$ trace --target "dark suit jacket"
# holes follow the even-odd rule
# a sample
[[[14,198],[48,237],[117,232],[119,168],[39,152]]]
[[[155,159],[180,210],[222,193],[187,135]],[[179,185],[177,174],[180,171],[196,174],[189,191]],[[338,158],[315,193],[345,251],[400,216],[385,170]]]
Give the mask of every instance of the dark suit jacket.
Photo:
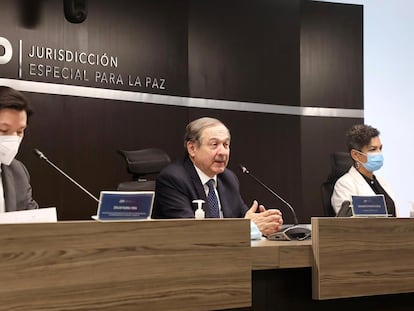
[[[207,202],[206,195],[200,179],[191,160],[187,156],[169,165],[161,172],[157,178],[156,183],[154,207],[153,206],[152,218],[194,218],[197,207],[192,201],[196,199],[201,199]],[[241,198],[239,188],[239,182],[236,176],[232,171],[225,169],[225,171],[217,176],[217,188],[224,218],[243,218],[248,208]],[[206,214],[206,217],[210,216]]]
[[[5,210],[8,212],[22,210],[34,209],[38,208],[37,202],[33,200],[32,195],[32,189],[30,185],[30,177],[28,172],[26,168],[23,163],[17,160],[13,160],[9,166],[1,164],[1,170],[3,187],[5,203]]]

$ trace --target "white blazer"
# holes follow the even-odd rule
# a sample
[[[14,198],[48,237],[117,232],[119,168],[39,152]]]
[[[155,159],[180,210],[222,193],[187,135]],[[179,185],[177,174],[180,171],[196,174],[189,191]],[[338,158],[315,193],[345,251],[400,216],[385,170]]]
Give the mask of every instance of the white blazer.
[[[351,202],[352,200],[352,195],[375,195],[375,193],[367,182],[359,172],[352,166],[347,173],[337,180],[335,184],[333,193],[331,199],[331,204],[337,214],[343,202],[347,200]],[[392,192],[386,182],[381,178],[376,176],[377,180],[394,202],[395,207],[396,211],[396,217],[400,216],[399,215],[399,211],[397,207],[396,201]]]

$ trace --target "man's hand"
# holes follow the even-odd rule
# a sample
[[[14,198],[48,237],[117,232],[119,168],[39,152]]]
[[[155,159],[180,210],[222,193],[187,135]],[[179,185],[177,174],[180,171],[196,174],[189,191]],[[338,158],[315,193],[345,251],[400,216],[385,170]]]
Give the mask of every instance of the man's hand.
[[[283,223],[282,213],[277,209],[268,209],[267,211],[263,205],[259,205],[257,201],[255,200],[252,205],[250,209],[246,213],[244,218],[249,219],[254,222],[259,229],[263,235],[268,235],[276,232],[280,230]],[[257,209],[259,209],[259,213],[256,213]]]

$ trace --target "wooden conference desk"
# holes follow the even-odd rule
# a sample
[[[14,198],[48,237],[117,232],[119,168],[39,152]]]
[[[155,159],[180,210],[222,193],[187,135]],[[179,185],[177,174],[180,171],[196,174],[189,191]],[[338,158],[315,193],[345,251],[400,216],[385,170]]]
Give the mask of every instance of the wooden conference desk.
[[[252,310],[348,310],[354,308],[369,310],[411,310],[414,299],[414,219],[403,218],[312,218],[312,241],[290,242],[252,241],[252,266],[253,270],[252,281]]]
[[[83,310],[87,311],[98,310],[118,311],[123,310],[211,310],[251,306],[250,224],[248,220],[230,219],[228,220],[174,220],[134,222],[108,222],[104,223],[89,221],[34,224],[0,224],[0,310]]]
[[[308,308],[323,310],[345,310],[356,306],[371,310],[411,310],[414,294],[382,295],[414,291],[414,268],[411,268],[414,257],[414,219],[359,219],[313,218],[313,241],[275,242],[264,240],[250,242],[249,221],[242,219],[208,220],[164,220],[137,222],[120,222],[102,223],[90,221],[31,224],[0,225],[0,310],[214,310],[242,308],[246,310],[302,310]],[[368,297],[351,298],[367,294]]]
[[[388,294],[409,293],[414,292],[414,219],[408,218],[313,218],[312,223],[313,232],[312,243],[314,260],[313,271],[313,299],[327,299],[351,297]]]
[[[269,241],[265,239],[260,240],[251,241],[252,270],[284,269],[287,268],[296,268],[311,267],[313,262],[312,248],[312,244],[311,240],[299,241]]]

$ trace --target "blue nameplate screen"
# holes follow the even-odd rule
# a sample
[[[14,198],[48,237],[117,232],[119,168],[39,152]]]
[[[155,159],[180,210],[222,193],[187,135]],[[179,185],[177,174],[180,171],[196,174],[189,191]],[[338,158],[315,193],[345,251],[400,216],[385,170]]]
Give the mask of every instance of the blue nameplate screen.
[[[126,192],[112,191],[102,191],[100,195],[100,202],[98,208],[98,220],[131,220],[150,219],[152,208],[154,197],[154,192],[152,191]]]
[[[384,195],[373,195],[371,196],[352,196],[352,210],[354,216],[382,216],[386,217],[388,214],[385,202]]]

